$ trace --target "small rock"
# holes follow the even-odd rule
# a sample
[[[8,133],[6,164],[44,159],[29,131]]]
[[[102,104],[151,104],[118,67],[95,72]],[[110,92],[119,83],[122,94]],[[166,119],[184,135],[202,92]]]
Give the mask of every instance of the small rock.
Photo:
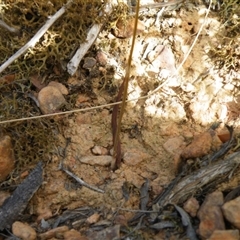
[[[96,64],[96,59],[92,57],[88,57],[84,58],[84,61],[83,68],[88,69],[89,69],[93,68]]]
[[[239,240],[239,230],[215,230],[211,236],[211,237],[207,239],[209,240]]]
[[[223,214],[226,219],[235,226],[235,227],[240,228],[240,197],[238,197],[234,199],[225,203],[222,207]]]
[[[105,166],[109,166],[113,160],[113,157],[108,155],[104,155],[102,156],[86,156],[82,157],[78,160],[81,160],[79,161],[86,164],[95,165]]]
[[[40,91],[38,95],[38,100],[40,108],[43,114],[48,114],[57,112],[66,102],[65,99],[60,91],[55,87],[51,86],[47,86]]]
[[[229,141],[231,136],[230,137],[230,132],[227,130],[223,130],[219,132],[218,135],[219,139],[224,143],[228,141]]]
[[[48,85],[48,86],[52,86],[56,88],[64,95],[68,95],[68,90],[64,85],[60,83],[55,81],[51,81]]]
[[[98,222],[100,218],[100,215],[98,213],[94,213],[94,214],[89,217],[88,217],[86,221],[88,222],[86,223],[92,224]]]
[[[44,233],[38,235],[39,239],[44,240],[50,239],[58,236],[58,238],[59,238],[63,237],[64,233],[68,231],[70,229],[66,226],[60,226],[62,227],[58,227],[50,230]]]
[[[173,53],[171,48],[163,45],[157,45],[148,55],[148,59],[154,67],[168,70],[168,72],[171,72],[171,75],[177,74],[176,68],[175,65],[175,57]]]
[[[8,136],[2,136],[4,137],[0,138],[0,182],[4,181],[14,168],[14,164],[15,160],[14,153],[11,141],[11,138]]]
[[[92,153],[96,155],[107,155],[108,154],[108,150],[105,148],[101,146],[97,146],[97,145],[92,148]]]
[[[207,196],[204,202],[201,206],[199,211],[197,215],[200,220],[199,230],[199,234],[204,238],[209,238],[215,230],[225,230],[225,225],[221,209],[221,207],[224,201],[222,192],[215,191]]]
[[[102,66],[103,66],[107,65],[108,59],[107,55],[103,52],[102,51],[98,51],[96,57],[97,62]]]
[[[21,179],[25,179],[29,174],[29,171],[27,170],[23,172],[22,172],[20,176]]]
[[[204,217],[205,213],[209,207],[214,206],[222,206],[224,202],[223,196],[222,192],[218,191],[216,191],[212,193],[207,195],[204,201],[199,210],[198,214],[197,214],[199,218],[200,218]]]
[[[224,230],[225,228],[223,217],[219,209],[219,207],[214,206],[212,207],[211,207],[205,217],[201,219],[201,221],[199,225],[199,233],[201,237],[205,238],[209,238],[214,231],[220,229],[220,230]]]
[[[119,38],[130,38],[133,34],[134,27],[135,21],[135,20],[133,17],[132,19],[128,19],[122,20],[124,19],[119,19],[116,24],[116,27],[113,32],[114,35]],[[138,20],[137,30],[137,34],[138,34],[144,31],[145,27],[143,23],[142,22]]]
[[[17,221],[13,223],[12,227],[12,231],[14,235],[24,240],[32,240],[36,239],[37,235],[35,230],[27,224],[22,223],[22,222]]]
[[[84,236],[83,236],[77,231],[73,229],[70,229],[72,230],[66,232],[63,234],[64,240],[88,240],[88,238]]]
[[[204,156],[208,154],[212,148],[216,149],[216,148],[220,147],[220,142],[221,142],[216,135],[215,131],[210,129],[210,130],[207,131],[195,137],[191,144],[190,144],[182,151],[181,155],[184,159],[195,158]],[[217,145],[217,139],[219,140]]]
[[[223,88],[226,90],[231,91],[233,91],[235,87],[233,84],[229,83],[228,83],[226,84],[225,84]]]
[[[192,197],[190,198],[185,202],[183,207],[185,211],[191,215],[192,217],[196,217],[198,209],[199,209],[199,204],[197,200],[195,199],[197,198]]]

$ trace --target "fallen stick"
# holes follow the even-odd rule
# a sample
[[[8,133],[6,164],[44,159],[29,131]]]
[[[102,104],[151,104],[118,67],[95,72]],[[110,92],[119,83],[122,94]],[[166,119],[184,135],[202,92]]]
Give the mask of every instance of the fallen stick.
[[[153,216],[150,217],[153,219],[157,218],[157,217],[164,207],[168,205],[168,204],[179,205],[183,204],[189,197],[194,196],[200,195],[209,191],[210,190],[214,191],[217,185],[227,180],[227,178],[230,179],[233,173],[240,164],[240,151],[239,151],[232,154],[225,159],[215,162],[199,169],[183,177],[181,173],[174,179],[162,193],[153,200],[153,205],[147,210],[152,211],[158,211],[158,213],[149,213]],[[129,221],[130,225],[135,223],[145,214],[140,212],[139,212]]]
[[[87,35],[86,42],[82,44],[81,45],[78,49],[75,54],[72,58],[67,65],[67,70],[70,75],[74,75],[77,70],[78,67],[80,62],[87,52],[88,50],[92,45],[95,41],[100,31],[103,24],[95,24],[90,30]]]
[[[45,33],[53,24],[54,22],[64,14],[67,8],[73,1],[74,0],[70,0],[60,9],[44,24],[30,41],[20,49],[3,64],[0,67],[0,73],[4,71],[9,65],[17,59],[29,49],[29,48],[34,47],[39,40]]]
[[[37,165],[31,172],[27,177],[15,190],[11,196],[7,199],[5,201],[1,207],[0,210],[0,231],[1,231],[6,228],[11,228],[11,227],[13,223],[14,222],[19,219],[22,212],[24,211],[33,195],[38,189],[41,185],[43,181],[43,165],[40,161]]]
[[[95,41],[98,36],[103,25],[103,23],[99,24],[94,24],[87,34],[86,42],[80,45],[80,46],[73,57],[72,58],[67,65],[67,70],[70,75],[74,75],[77,70],[80,63],[80,62],[87,52],[92,45]],[[110,13],[111,15],[112,9],[111,3],[107,3],[105,7],[105,11],[103,11],[109,15]]]
[[[66,169],[62,167],[61,168],[62,170],[70,176],[72,177],[79,183],[83,186],[84,186],[92,190],[96,191],[100,193],[104,193],[104,190],[100,189],[85,182],[77,176]]]

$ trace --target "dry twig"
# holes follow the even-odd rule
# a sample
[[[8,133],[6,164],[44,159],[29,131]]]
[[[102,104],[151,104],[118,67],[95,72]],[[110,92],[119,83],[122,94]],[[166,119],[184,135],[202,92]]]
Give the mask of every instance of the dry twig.
[[[84,186],[92,190],[96,191],[100,193],[104,193],[104,190],[100,189],[85,182],[77,176],[66,169],[62,167],[62,170],[70,176],[72,177],[79,183],[83,186]]]
[[[94,24],[87,34],[86,42],[85,42],[82,44],[80,46],[73,57],[69,62],[67,65],[67,70],[70,75],[74,75],[77,70],[78,67],[80,62],[87,52],[92,45],[95,41],[98,36],[101,29],[104,23],[100,23],[102,24]],[[109,15],[110,15],[112,11],[112,7],[110,3],[107,3],[105,6],[105,11],[103,11]],[[102,14],[101,12],[100,14]]]

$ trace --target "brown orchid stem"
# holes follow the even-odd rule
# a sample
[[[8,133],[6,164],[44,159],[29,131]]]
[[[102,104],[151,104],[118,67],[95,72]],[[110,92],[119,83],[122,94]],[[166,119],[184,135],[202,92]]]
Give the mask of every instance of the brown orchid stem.
[[[114,154],[115,161],[113,162],[111,166],[113,170],[119,168],[121,161],[121,149],[120,136],[121,124],[126,104],[127,98],[129,80],[130,76],[131,66],[132,57],[133,53],[137,30],[138,19],[139,15],[140,4],[140,0],[137,1],[135,20],[133,34],[132,43],[128,60],[127,65],[125,76],[122,84],[119,90],[119,95],[118,93],[117,99],[121,99],[122,96],[122,102],[119,115],[118,114],[119,107],[118,105],[113,109],[112,122],[113,134]]]

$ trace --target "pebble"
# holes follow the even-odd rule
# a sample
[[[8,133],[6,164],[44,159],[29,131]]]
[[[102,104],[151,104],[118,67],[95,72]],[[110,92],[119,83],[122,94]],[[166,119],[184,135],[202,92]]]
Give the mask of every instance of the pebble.
[[[225,84],[223,88],[226,90],[233,91],[235,86],[233,85],[234,84],[229,83]]]
[[[198,210],[200,206],[199,205],[198,200],[197,202],[196,198],[192,197],[190,198],[185,202],[183,207],[185,211],[191,215],[192,217],[196,217],[197,213]]]
[[[66,104],[65,97],[64,99],[63,95],[59,89],[55,87],[51,86],[48,86],[44,88],[39,92],[38,97],[39,106],[43,114],[48,114],[57,112],[62,106]]]
[[[228,141],[229,141],[231,136],[230,137],[230,132],[227,130],[222,130],[222,131],[218,133],[218,136],[220,140],[224,143]]]
[[[14,168],[15,159],[14,154],[14,153],[10,137],[6,135],[0,138],[0,182],[4,181]]]
[[[215,132],[216,131],[210,130],[207,131],[200,134],[195,137],[191,144],[190,144],[182,151],[181,156],[185,159],[201,157],[207,155],[213,147],[216,150],[219,146],[220,148],[221,143],[220,138],[219,140],[217,136]]]
[[[93,154],[98,155],[107,155],[108,153],[108,149],[101,146],[96,145],[91,149]]]
[[[94,214],[88,217],[86,221],[87,223],[92,224],[98,222],[100,218],[100,214],[96,213],[94,213]]]
[[[176,74],[175,59],[174,55],[172,51],[169,47],[162,45],[157,45],[153,51],[149,52],[148,56],[148,59],[154,67],[168,70],[171,74],[172,75]]]
[[[239,230],[215,230],[211,236],[211,237],[207,239],[209,240],[239,240]]]
[[[60,226],[62,227],[58,227],[50,230],[44,233],[40,234],[39,233],[39,237],[38,235],[39,239],[44,240],[51,239],[55,237],[59,237],[57,238],[63,237],[64,233],[68,231],[70,229],[66,226]]]
[[[102,66],[106,66],[108,62],[108,58],[106,54],[104,52],[100,51],[98,51],[96,57],[97,62]]]
[[[226,219],[236,227],[240,229],[240,197],[238,197],[234,199],[225,203],[222,207],[223,214]]]
[[[51,81],[48,85],[48,86],[52,86],[56,88],[64,95],[68,95],[69,91],[68,93],[68,90],[64,85],[60,83],[55,81]]]
[[[222,192],[216,191],[206,196],[204,201],[199,210],[197,215],[200,220],[199,228],[199,232],[200,236],[204,239],[209,238],[215,230],[225,230],[225,225],[221,209],[221,207],[224,201]]]
[[[79,158],[80,162],[91,165],[108,166],[109,166],[114,159],[112,156],[106,155],[102,155],[104,156],[86,156]]]
[[[13,234],[23,240],[32,240],[36,239],[37,235],[35,230],[27,224],[17,221],[15,222],[14,222],[12,226],[12,230]]]
[[[96,65],[96,61],[97,62],[95,58],[91,57],[88,57],[84,58],[84,61],[83,68],[88,69],[94,68],[93,67]]]
[[[88,240],[88,238],[84,236],[83,236],[77,231],[73,229],[69,230],[71,231],[67,231],[63,234],[64,240]]]

